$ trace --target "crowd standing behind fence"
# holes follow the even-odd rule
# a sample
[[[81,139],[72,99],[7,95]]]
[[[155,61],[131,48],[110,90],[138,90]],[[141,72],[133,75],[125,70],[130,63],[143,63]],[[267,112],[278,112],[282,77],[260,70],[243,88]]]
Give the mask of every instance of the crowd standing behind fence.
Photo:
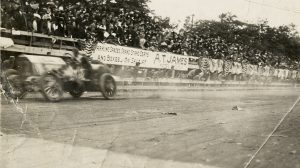
[[[111,65],[114,75],[118,76],[122,78],[132,78],[135,83],[138,78],[146,80],[152,80],[157,81],[160,79],[187,79],[201,81],[208,81],[206,80],[215,81],[238,81],[261,82],[267,83],[276,82],[300,82],[300,73],[295,70],[292,71],[284,69],[279,69],[271,68],[267,66],[264,67],[247,64],[239,66],[235,66],[225,67],[235,63],[230,62],[229,63],[221,64],[221,67],[217,67],[211,68],[215,65],[210,65],[209,69],[204,69],[207,67],[201,67],[201,65],[199,69],[190,69],[187,71],[180,71],[172,69],[163,69],[139,68],[127,66]],[[213,60],[208,59],[208,62],[212,62]],[[214,68],[218,68],[218,70],[213,70]],[[227,72],[226,68],[230,68]]]
[[[252,25],[248,25],[233,19],[233,15],[220,15],[221,22],[212,22],[204,21],[197,23],[191,27],[187,26],[178,32],[174,31],[170,25],[168,19],[164,19],[153,15],[146,6],[146,1],[122,0],[64,0],[3,0],[1,3],[1,26],[10,29],[21,30],[59,36],[85,39],[91,43],[95,44],[101,42],[144,49],[155,51],[170,52],[183,55],[187,55],[208,58],[204,64],[200,66],[201,70],[200,76],[207,76],[211,77],[220,76],[224,78],[245,79],[250,76],[275,76],[282,80],[291,78],[296,79],[299,75],[299,59],[291,60],[292,57],[287,57],[279,53],[275,54],[267,49],[256,47],[266,43],[264,41],[254,44],[255,40],[264,38],[268,41],[270,32],[278,30],[263,24],[258,26]],[[205,30],[212,25],[217,27],[224,26],[229,26],[230,34],[225,38],[213,32],[207,31],[199,32],[196,26],[197,24],[202,25]],[[279,27],[277,34],[282,31],[287,38],[292,37],[289,27]],[[212,69],[216,59],[221,60],[216,62],[224,65],[216,67],[220,69]],[[250,36],[250,42],[244,41],[242,39],[249,39]],[[296,42],[291,44],[291,46],[296,45],[300,42]],[[294,53],[288,52],[284,52],[290,55]],[[295,58],[300,53],[295,53]],[[93,47],[90,43],[87,47]],[[251,36],[251,32],[256,35]]]

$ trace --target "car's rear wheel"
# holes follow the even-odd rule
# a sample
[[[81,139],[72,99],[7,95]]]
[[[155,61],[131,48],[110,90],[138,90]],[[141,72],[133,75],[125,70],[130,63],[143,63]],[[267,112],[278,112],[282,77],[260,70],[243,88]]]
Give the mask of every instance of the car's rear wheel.
[[[63,95],[63,91],[62,84],[59,78],[52,74],[48,74],[41,77],[41,90],[42,94],[45,98],[46,99],[52,102],[57,102],[61,100]]]
[[[100,77],[100,86],[102,94],[105,99],[111,99],[115,97],[117,89],[115,80],[114,79],[110,74],[106,73],[104,74]]]
[[[24,87],[20,76],[15,74],[10,74],[12,75],[7,76],[5,89],[6,93],[6,95],[14,99],[22,99],[26,94],[27,93],[25,87]]]

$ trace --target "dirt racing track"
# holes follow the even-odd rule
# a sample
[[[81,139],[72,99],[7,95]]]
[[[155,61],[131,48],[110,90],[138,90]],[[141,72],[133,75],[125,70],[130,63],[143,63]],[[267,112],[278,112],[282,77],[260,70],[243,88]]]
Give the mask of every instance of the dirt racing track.
[[[281,89],[237,90],[170,91],[120,92],[115,100],[105,100],[96,93],[86,93],[82,98],[73,99],[65,94],[65,98],[59,103],[48,103],[38,94],[31,94],[16,104],[6,101],[2,96],[1,107],[1,154],[0,165],[4,168],[73,168],[77,167],[100,168],[214,168],[242,168],[246,167],[277,168],[300,168],[300,134],[299,130],[300,120],[300,103],[295,103],[300,95],[300,88],[281,88]],[[276,130],[274,129],[282,119],[282,122]]]

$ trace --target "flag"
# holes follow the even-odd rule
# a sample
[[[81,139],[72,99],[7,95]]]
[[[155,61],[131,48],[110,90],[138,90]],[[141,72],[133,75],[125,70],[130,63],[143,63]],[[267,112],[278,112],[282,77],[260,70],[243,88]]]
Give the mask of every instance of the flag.
[[[94,51],[97,45],[97,42],[96,42],[92,40],[87,40],[89,41],[80,41],[80,45],[81,51],[84,51],[86,53],[87,57],[90,57]]]

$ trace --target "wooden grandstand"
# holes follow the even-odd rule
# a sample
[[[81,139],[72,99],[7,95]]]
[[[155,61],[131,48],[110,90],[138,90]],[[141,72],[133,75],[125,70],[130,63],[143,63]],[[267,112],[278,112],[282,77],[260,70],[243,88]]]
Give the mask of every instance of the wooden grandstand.
[[[71,51],[75,48],[80,48],[81,39],[79,39],[63,37],[48,35],[24,31],[14,30],[1,28],[1,37],[8,38],[12,39],[14,45],[10,46],[6,48],[1,47],[1,58],[4,59],[9,55],[14,55],[16,56],[21,53],[40,55],[63,56],[73,53]]]

